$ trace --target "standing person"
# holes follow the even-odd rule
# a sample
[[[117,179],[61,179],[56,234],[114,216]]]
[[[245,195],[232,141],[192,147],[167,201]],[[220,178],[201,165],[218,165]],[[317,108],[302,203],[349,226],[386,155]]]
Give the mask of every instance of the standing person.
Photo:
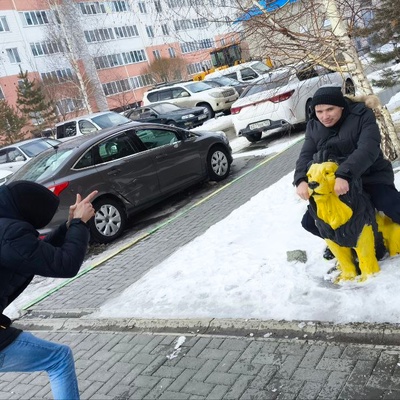
[[[72,351],[69,347],[40,339],[11,325],[11,320],[3,314],[4,309],[22,293],[36,274],[47,277],[71,278],[77,274],[86,254],[89,238],[89,230],[86,223],[93,217],[94,211],[91,202],[98,192],[93,192],[84,199],[78,194],[74,205],[70,207],[68,220],[43,240],[39,239],[38,229],[42,228],[50,222],[59,205],[59,198],[45,187],[34,182],[16,181],[0,187],[0,360],[0,372],[23,372],[46,371],[49,375],[52,392],[55,399],[80,399]]]
[[[313,96],[312,103],[313,112],[310,120],[307,124],[304,143],[296,164],[293,183],[296,187],[296,193],[303,200],[309,200],[309,191],[306,174],[308,165],[313,159],[314,154],[324,150],[344,160],[337,169],[334,190],[337,195],[345,195],[349,190],[349,182],[356,179],[361,178],[364,191],[368,194],[374,207],[389,217],[395,222],[400,224],[400,194],[396,189],[394,183],[394,173],[391,163],[384,157],[380,147],[381,137],[374,113],[363,101],[357,102],[344,97],[340,87],[332,86],[325,86],[318,89]],[[308,231],[317,236],[320,234],[308,209],[302,219],[302,226]],[[368,104],[371,108],[376,107],[378,100],[373,96],[368,96]],[[332,253],[327,248],[323,256],[328,259],[333,258]]]

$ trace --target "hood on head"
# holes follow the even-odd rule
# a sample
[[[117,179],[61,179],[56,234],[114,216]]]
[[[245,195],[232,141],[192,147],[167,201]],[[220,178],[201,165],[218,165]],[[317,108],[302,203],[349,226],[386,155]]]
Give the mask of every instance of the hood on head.
[[[6,204],[10,207],[16,210],[16,215],[11,216],[23,220],[33,225],[36,230],[45,227],[50,222],[58,208],[59,203],[59,199],[55,194],[45,187],[34,182],[26,181],[14,181],[4,187],[8,189],[10,196],[10,201],[14,203],[13,205]]]

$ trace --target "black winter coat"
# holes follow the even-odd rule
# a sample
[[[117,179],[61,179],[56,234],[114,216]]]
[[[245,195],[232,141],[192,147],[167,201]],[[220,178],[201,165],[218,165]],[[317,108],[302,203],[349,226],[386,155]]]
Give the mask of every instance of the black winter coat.
[[[68,278],[76,275],[84,260],[89,240],[89,230],[86,224],[79,220],[72,220],[67,231],[66,224],[62,224],[53,234],[49,235],[43,240],[38,239],[39,234],[33,226],[22,219],[17,208],[12,200],[8,187],[2,186],[0,196],[0,350],[12,343],[21,331],[10,326],[10,320],[3,313],[4,309],[22,293],[35,275],[50,277]]]
[[[324,149],[340,158],[345,158],[336,172],[336,176],[350,181],[361,177],[363,184],[394,184],[394,173],[390,162],[384,158],[380,147],[381,139],[379,130],[374,113],[362,103],[358,103],[347,100],[349,110],[338,131],[324,126],[315,116],[308,122],[303,146],[296,164],[293,184],[297,186],[302,181],[307,181],[306,175],[309,163],[313,160],[313,155],[319,151]]]

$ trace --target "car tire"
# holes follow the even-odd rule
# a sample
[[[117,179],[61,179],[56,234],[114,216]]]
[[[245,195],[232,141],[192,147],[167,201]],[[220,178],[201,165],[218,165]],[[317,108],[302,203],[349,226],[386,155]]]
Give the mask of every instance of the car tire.
[[[262,134],[263,133],[260,132],[256,133],[246,136],[246,138],[249,142],[253,143],[259,141],[261,138]]]
[[[355,94],[355,86],[352,80],[348,79],[347,79],[345,83],[345,93],[346,95],[350,95],[354,96]]]
[[[170,120],[166,122],[166,126],[167,125],[175,127],[176,125],[174,121]]]
[[[227,150],[221,146],[215,146],[210,149],[207,158],[207,167],[209,179],[212,181],[220,181],[224,179],[229,175],[230,169],[229,155]]]
[[[101,243],[109,243],[121,236],[126,226],[127,218],[124,208],[120,202],[110,198],[101,198],[93,204],[95,211],[95,216],[89,221],[89,225],[91,233],[91,239],[96,242]]]
[[[214,117],[215,115],[215,113],[211,106],[207,103],[202,103],[197,105],[203,107],[207,110],[208,118],[206,119],[210,119]]]
[[[306,103],[305,110],[305,122],[307,123],[311,118],[312,112],[313,114],[312,105],[312,100],[310,99],[308,99]]]

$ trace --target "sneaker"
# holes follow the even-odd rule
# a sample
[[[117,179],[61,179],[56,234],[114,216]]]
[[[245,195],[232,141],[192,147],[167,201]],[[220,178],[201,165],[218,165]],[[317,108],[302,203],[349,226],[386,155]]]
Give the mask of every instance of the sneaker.
[[[326,249],[325,249],[323,254],[323,258],[327,260],[331,260],[335,258],[335,257],[331,251],[327,246]]]

